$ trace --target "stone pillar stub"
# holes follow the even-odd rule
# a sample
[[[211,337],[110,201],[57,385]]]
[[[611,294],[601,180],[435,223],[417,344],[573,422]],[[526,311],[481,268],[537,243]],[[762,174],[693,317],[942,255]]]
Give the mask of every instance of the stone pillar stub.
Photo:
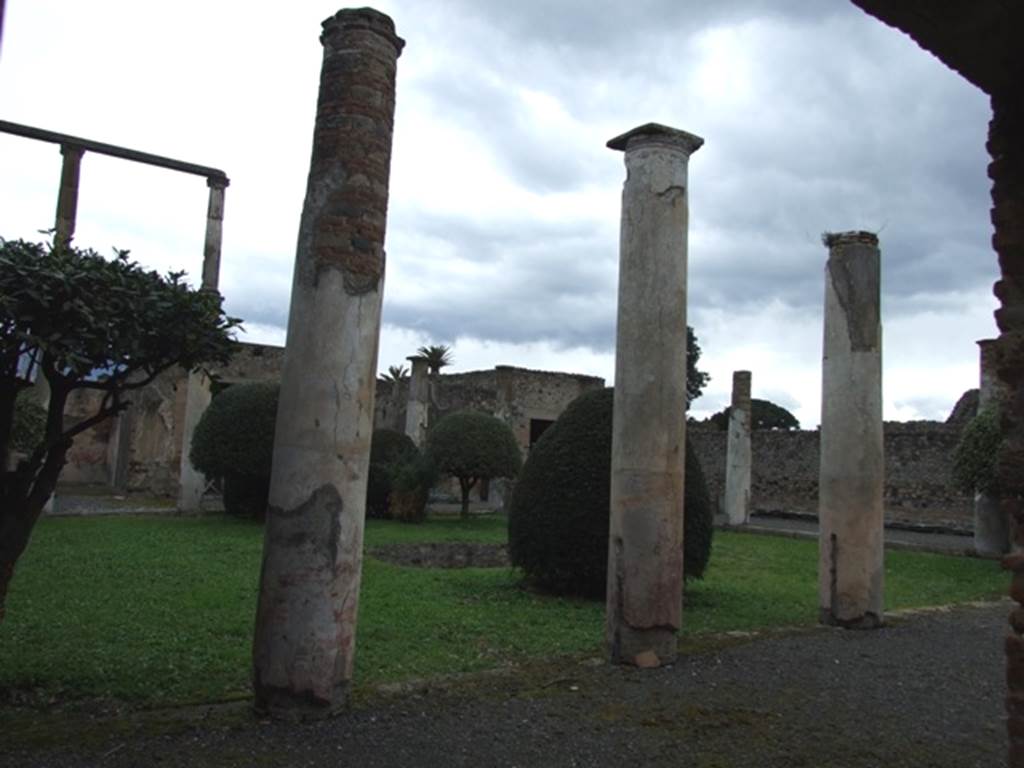
[[[54,244],[66,246],[72,239],[76,228],[77,208],[81,162],[84,152],[83,147],[65,144],[60,146],[63,158],[60,184],[55,219],[55,233]]]
[[[611,661],[649,667],[672,662],[677,657],[677,635],[681,622],[683,571],[683,513],[685,453],[687,239],[688,219],[688,158],[704,141],[697,136],[661,125],[647,124],[609,141],[609,148],[624,151],[627,175],[622,194],[615,392],[614,398],[606,636]]]
[[[819,490],[819,593],[822,623],[861,628],[879,626],[883,621],[884,553],[884,451],[883,447],[880,294],[880,254],[876,235],[866,232],[827,234],[823,240],[830,250],[825,273],[825,295]]]
[[[733,375],[732,396],[728,422],[726,467],[724,495],[724,509],[729,525],[737,526],[749,523],[752,463],[751,433],[752,425],[751,394],[751,373],[747,371],[735,371]]]
[[[178,511],[185,513],[197,513],[201,511],[201,502],[206,486],[206,477],[193,466],[190,458],[192,439],[198,422],[212,401],[211,383],[208,375],[202,371],[192,371],[187,374],[184,383],[186,390],[179,471],[179,486],[177,504]]]
[[[366,8],[341,10],[323,23],[323,56],[311,162],[300,225],[276,429],[254,645],[254,687],[257,710],[286,718],[326,716],[345,705],[353,670],[362,556],[367,474],[371,439],[385,258],[384,245],[394,116],[396,64],[403,45],[389,16]]]
[[[428,425],[429,403],[429,363],[426,357],[420,356],[408,356],[411,366],[409,393],[406,410],[405,434],[409,436],[418,448],[422,448],[425,442]]]
[[[226,179],[220,178],[208,178],[207,183],[209,190],[206,228],[204,242],[204,257],[202,275],[202,288],[208,290],[218,290],[222,243],[225,193],[228,183]]]
[[[1012,543],[1010,516],[1003,511],[999,497],[980,491],[975,493],[973,512],[973,548],[980,555],[1001,555],[1010,551]],[[977,342],[979,349],[979,388],[978,411],[999,407],[1007,401],[1009,395],[1006,386],[999,378],[997,369],[998,357],[998,341],[994,339],[984,339]]]

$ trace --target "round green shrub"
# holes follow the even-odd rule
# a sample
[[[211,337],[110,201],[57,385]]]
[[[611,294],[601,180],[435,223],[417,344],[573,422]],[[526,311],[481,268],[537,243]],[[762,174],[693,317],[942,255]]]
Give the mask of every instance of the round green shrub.
[[[280,385],[275,382],[258,382],[233,385],[214,398],[197,425],[193,436],[190,458],[195,467],[209,477],[224,478],[224,508],[230,513],[262,518],[266,509],[271,469],[275,423]]]
[[[385,518],[391,516],[389,501],[392,492],[393,478],[397,468],[419,455],[419,451],[410,437],[403,433],[390,429],[377,429],[372,434],[367,489],[366,516],[372,518]]]
[[[987,408],[982,410],[964,427],[953,456],[953,482],[962,490],[970,493],[978,492],[996,495],[999,491],[997,477],[997,465],[1003,439],[998,408]]]
[[[533,446],[514,489],[509,510],[509,552],[512,563],[521,569],[529,582],[544,590],[560,594],[602,597],[606,590],[609,526],[613,389],[608,388],[587,393],[577,398]],[[710,557],[714,511],[709,498],[700,462],[688,439],[686,450],[684,517],[684,578],[702,578]]]
[[[512,478],[518,473],[522,462],[520,451],[514,435],[509,427],[501,420],[488,414],[466,411],[453,413],[440,419],[428,434],[426,452],[432,464],[440,472],[458,478],[462,493],[462,516],[467,517],[469,492],[477,481],[486,478]]]
[[[31,389],[25,389],[18,393],[16,399],[10,441],[11,448],[20,453],[31,453],[44,442],[47,416],[47,409],[39,403],[35,391]]]

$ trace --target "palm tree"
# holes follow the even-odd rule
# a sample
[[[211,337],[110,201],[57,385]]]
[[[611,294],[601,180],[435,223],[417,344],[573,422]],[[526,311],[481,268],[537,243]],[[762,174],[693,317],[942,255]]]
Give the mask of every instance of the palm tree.
[[[408,376],[409,372],[408,368],[403,365],[390,365],[387,373],[380,376],[381,381],[395,382],[397,383]]]
[[[429,369],[431,373],[438,374],[441,368],[452,364],[453,360],[451,348],[446,345],[432,345],[419,347],[417,354],[427,359]]]

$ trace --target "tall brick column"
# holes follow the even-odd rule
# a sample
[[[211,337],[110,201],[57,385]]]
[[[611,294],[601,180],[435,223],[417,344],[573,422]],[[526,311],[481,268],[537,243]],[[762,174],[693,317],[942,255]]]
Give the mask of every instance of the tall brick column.
[[[1001,333],[995,345],[995,367],[1007,393],[1007,406],[1003,412],[1005,441],[998,468],[1003,514],[1012,516],[1015,522],[1014,544],[1018,550],[1024,546],[1024,509],[1020,500],[1024,494],[1024,99],[1012,94],[992,97],[993,116],[989,130],[988,149],[992,159],[988,169],[992,185],[993,245],[999,260],[1001,279],[995,284],[994,292],[1001,304],[994,315]],[[1006,638],[1007,676],[1007,707],[1009,739],[1009,766],[1024,768],[1024,554],[1018,551],[1005,556],[1002,564],[1013,573],[1010,594],[1018,604],[1010,614],[1010,630]]]
[[[332,713],[345,704],[353,670],[361,569],[367,474],[371,438],[385,258],[384,247],[395,99],[396,61],[404,45],[390,18],[373,9],[345,9],[323,22],[323,58],[310,170],[298,238],[287,340],[275,436],[273,463],[254,645],[254,689],[257,709],[280,717],[315,716]]]
[[[882,407],[880,292],[880,254],[876,235],[866,232],[848,232],[825,235],[829,256],[826,268],[819,482],[819,581],[820,619],[825,623],[858,628],[876,627],[882,622],[884,569],[883,528],[884,456]]]
[[[704,140],[687,132],[648,123],[608,142],[609,148],[624,151],[627,175],[622,194],[615,393],[614,397],[606,635],[611,661],[649,667],[672,662],[677,657],[677,635],[681,622],[683,570],[683,516],[685,456],[687,239],[688,235],[688,159]]]

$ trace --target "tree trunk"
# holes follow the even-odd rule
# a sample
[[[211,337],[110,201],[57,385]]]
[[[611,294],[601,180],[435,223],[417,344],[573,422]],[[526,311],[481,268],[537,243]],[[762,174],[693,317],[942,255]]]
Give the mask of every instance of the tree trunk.
[[[60,471],[63,466],[67,449],[66,445],[62,444],[48,454],[43,466],[33,479],[30,467],[24,465],[18,470],[3,473],[2,488],[0,492],[0,623],[2,623],[6,612],[6,598],[16,562],[26,549],[33,529],[56,485]]]
[[[44,456],[35,455],[21,462],[17,468],[9,471],[6,466],[0,468],[0,624],[3,620],[6,612],[6,599],[16,563],[27,547],[32,531],[46,503],[55,489],[60,472],[64,465],[71,440],[62,436],[63,412],[67,397],[67,388],[52,386],[45,440],[50,447]]]
[[[461,511],[460,515],[462,519],[469,519],[469,502],[470,492],[476,482],[477,478],[468,478],[460,477],[459,479],[462,496],[461,505]]]

